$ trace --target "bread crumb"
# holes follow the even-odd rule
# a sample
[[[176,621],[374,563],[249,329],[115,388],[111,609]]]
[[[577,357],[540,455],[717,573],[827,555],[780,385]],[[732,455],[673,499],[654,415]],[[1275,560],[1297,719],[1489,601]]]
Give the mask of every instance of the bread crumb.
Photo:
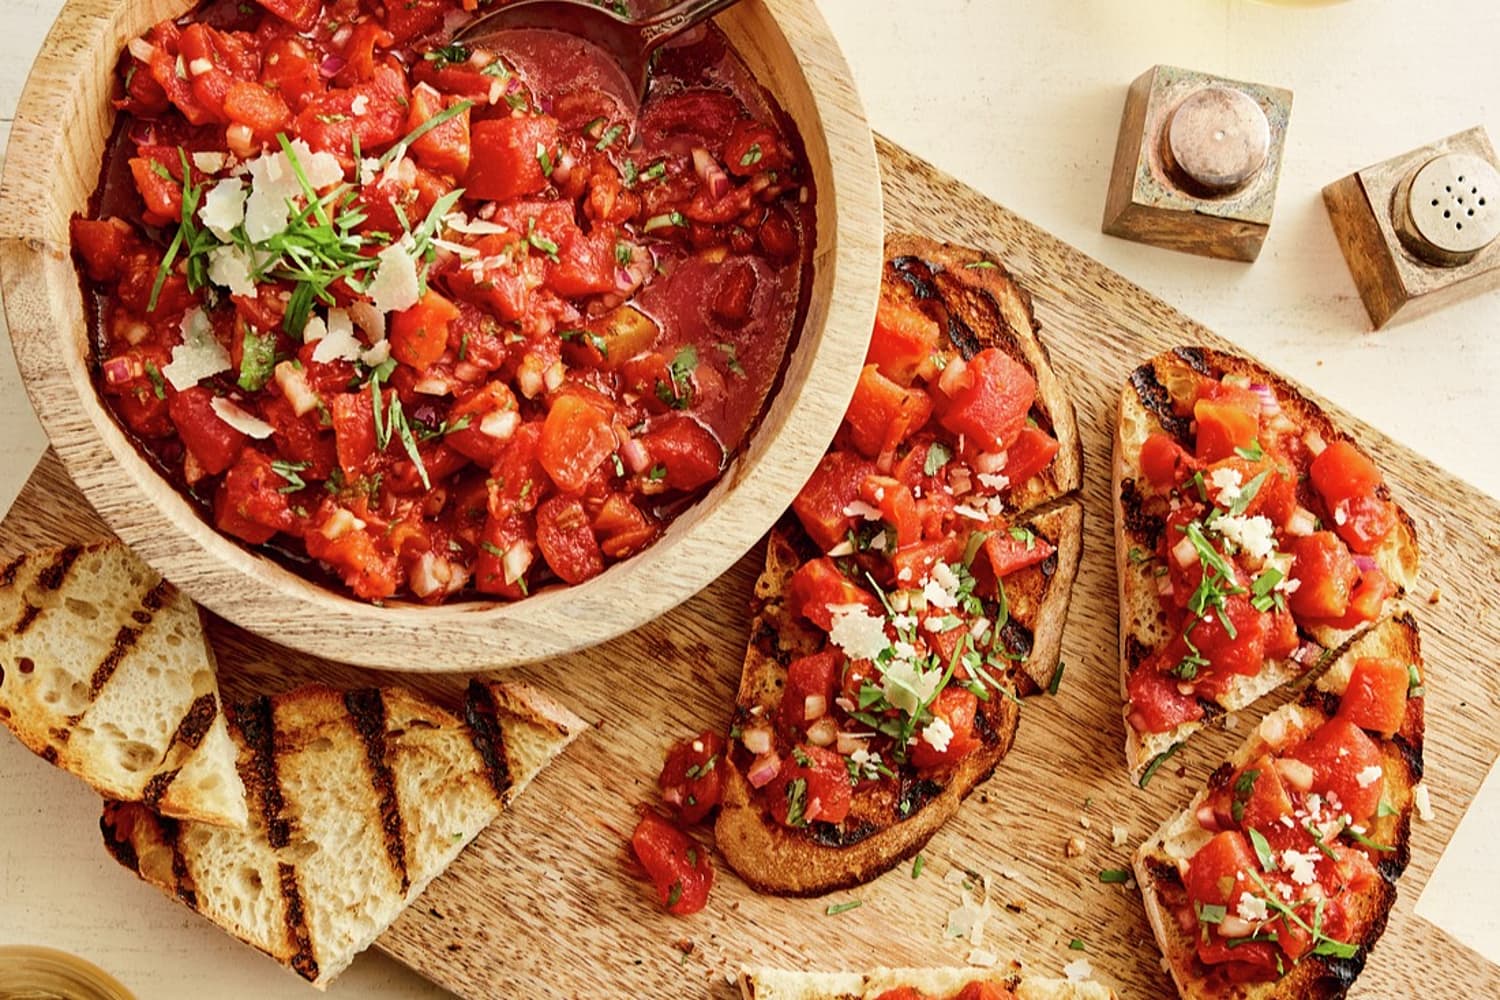
[[[1440,588],[1435,585],[1428,598],[1428,603],[1431,605],[1435,605],[1439,603],[1440,599]]]
[[[1080,816],[1079,820],[1079,824],[1082,829],[1087,830],[1091,828],[1091,820],[1086,816]]]
[[[1082,836],[1074,835],[1067,841],[1064,851],[1066,857],[1071,858],[1075,858],[1084,854],[1086,850],[1086,842]]]
[[[1117,847],[1124,846],[1127,844],[1129,836],[1129,830],[1127,826],[1120,824],[1114,824],[1111,829],[1112,839],[1113,845]]]
[[[1237,730],[1240,722],[1239,717],[1237,713],[1229,713],[1224,717],[1223,724],[1223,728],[1227,731],[1233,731]]]
[[[695,946],[691,939],[681,938],[673,942],[673,946],[685,956],[692,953]]]

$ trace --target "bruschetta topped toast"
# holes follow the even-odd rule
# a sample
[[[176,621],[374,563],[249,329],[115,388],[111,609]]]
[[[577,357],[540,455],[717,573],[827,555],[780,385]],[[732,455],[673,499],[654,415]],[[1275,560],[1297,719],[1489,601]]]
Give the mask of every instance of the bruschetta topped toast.
[[[1072,406],[1058,389],[1024,295],[999,265],[973,252],[895,236],[867,364],[835,443],[768,542],[765,570],[756,586],[751,634],[727,748],[715,838],[725,861],[757,890],[785,894],[816,894],[866,881],[915,852],[993,770],[1014,739],[1020,696],[1047,687],[1057,666],[1064,618],[1081,548],[1081,508],[1070,496],[1079,486],[1080,464]]]
[[[1113,464],[1120,616],[1120,651],[1128,768],[1138,782],[1194,732],[1308,672],[1355,635],[1391,614],[1416,577],[1418,553],[1414,527],[1371,458],[1318,407],[1284,381],[1245,359],[1202,348],[1179,348],[1153,358],[1132,373],[1122,395]]]
[[[743,968],[739,979],[743,1000],[1114,1000],[1115,993],[1099,983],[1019,975],[994,969],[941,968],[878,968],[865,973],[842,972],[836,973],[801,972],[759,968]]]
[[[1424,672],[1417,627],[1406,613],[1386,620],[1357,639],[1302,698],[1267,715],[1244,745],[1210,777],[1209,785],[1141,847],[1134,864],[1151,923],[1179,992],[1186,1000],[1283,1000],[1344,997],[1383,930],[1396,896],[1395,883],[1407,866],[1411,816],[1423,770]]]

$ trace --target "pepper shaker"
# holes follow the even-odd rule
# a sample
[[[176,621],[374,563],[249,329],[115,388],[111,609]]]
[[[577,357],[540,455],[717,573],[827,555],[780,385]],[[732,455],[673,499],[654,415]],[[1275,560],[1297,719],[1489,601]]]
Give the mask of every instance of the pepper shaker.
[[[1363,169],[1323,188],[1324,199],[1333,227],[1372,324],[1377,329],[1398,318],[1404,320],[1500,286],[1500,163],[1484,129],[1477,127]]]
[[[1227,259],[1251,261],[1257,257],[1269,229],[1292,100],[1289,90],[1233,80],[1160,64],[1136,79],[1127,94],[1102,227],[1104,233],[1174,250]]]

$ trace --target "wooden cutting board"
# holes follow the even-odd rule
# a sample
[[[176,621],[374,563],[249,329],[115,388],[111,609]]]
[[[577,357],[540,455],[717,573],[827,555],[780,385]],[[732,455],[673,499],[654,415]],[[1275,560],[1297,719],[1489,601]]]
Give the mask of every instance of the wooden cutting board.
[[[889,143],[881,143],[888,225],[982,248],[1003,260],[1034,295],[1045,341],[1076,402],[1086,452],[1086,545],[1063,653],[1067,668],[1058,694],[1027,701],[1015,750],[928,847],[920,879],[905,865],[860,889],[813,901],[759,897],[723,870],[707,911],[686,920],[664,915],[628,867],[626,844],[639,805],[655,801],[654,779],[668,743],[705,727],[724,730],[737,681],[759,549],[688,604],[638,632],[591,651],[513,672],[552,690],[595,725],[380,939],[379,946],[462,997],[730,997],[724,974],[746,961],[792,967],[857,969],[876,964],[963,964],[972,945],[943,937],[960,889],[944,875],[963,870],[989,877],[994,908],[983,947],[1038,974],[1055,974],[1080,956],[1126,997],[1170,996],[1137,892],[1097,880],[1103,868],[1127,868],[1132,848],[1187,799],[1244,732],[1211,734],[1183,752],[1143,792],[1126,781],[1122,766],[1108,475],[1111,426],[1120,382],[1140,360],[1176,343],[1232,346],[1097,263]],[[1441,601],[1417,606],[1428,666],[1428,781],[1438,816],[1414,825],[1413,856],[1390,924],[1354,994],[1365,999],[1408,995],[1417,980],[1432,997],[1498,995],[1500,970],[1413,914],[1414,902],[1500,747],[1500,675],[1493,667],[1500,634],[1500,504],[1398,444],[1332,410],[1372,450],[1419,528],[1425,563],[1418,599],[1440,587]],[[309,678],[352,685],[398,680],[305,657],[213,620],[226,697],[285,689]],[[0,529],[0,558],[26,547],[97,537],[106,532],[49,453]],[[426,680],[417,686],[451,699],[462,680]],[[1063,848],[1076,835],[1087,844],[1083,856],[1067,859]],[[830,917],[827,907],[857,901],[861,906]],[[1125,846],[1112,843],[1116,824],[1129,830]]]

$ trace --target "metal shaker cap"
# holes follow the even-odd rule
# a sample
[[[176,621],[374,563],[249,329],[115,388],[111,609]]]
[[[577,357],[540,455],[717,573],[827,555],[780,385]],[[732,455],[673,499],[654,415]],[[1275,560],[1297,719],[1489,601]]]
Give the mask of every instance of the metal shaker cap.
[[[1163,135],[1163,147],[1167,164],[1186,189],[1211,195],[1225,194],[1243,187],[1257,175],[1266,163],[1270,151],[1271,129],[1265,113],[1257,101],[1240,90],[1220,85],[1201,88],[1188,96],[1173,112]]]
[[[1442,266],[1455,266],[1467,262],[1500,236],[1500,172],[1484,158],[1472,154],[1449,152],[1426,161],[1401,183],[1395,194],[1394,223],[1404,245],[1421,259]]]

